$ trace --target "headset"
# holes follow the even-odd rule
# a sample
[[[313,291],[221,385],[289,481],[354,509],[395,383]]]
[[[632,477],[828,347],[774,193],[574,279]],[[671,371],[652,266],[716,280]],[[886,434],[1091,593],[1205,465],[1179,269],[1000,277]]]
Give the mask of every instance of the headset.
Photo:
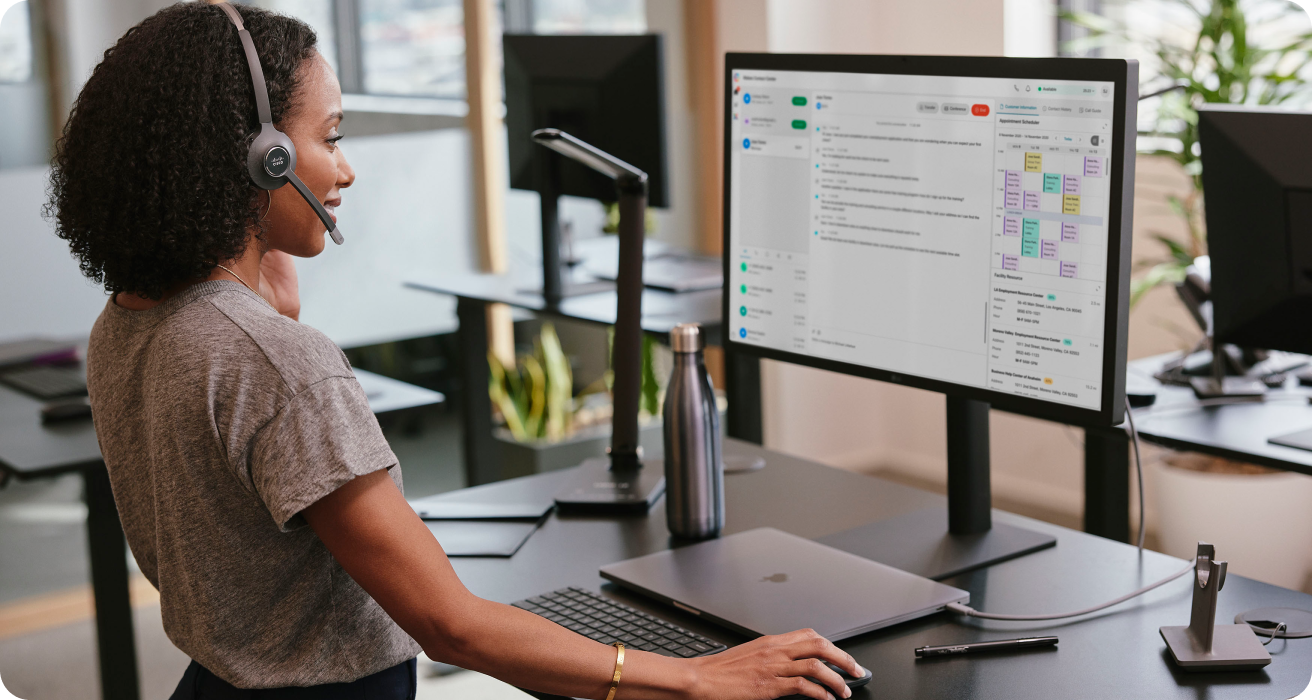
[[[294,172],[296,165],[296,152],[292,140],[272,124],[268,93],[258,56],[252,40],[237,10],[226,1],[214,3],[224,11],[237,29],[245,54],[251,76],[260,124],[260,129],[250,146],[247,159],[248,172],[255,186],[270,191],[278,189],[290,182],[321,220],[335,244],[341,245],[344,240],[333,219]]]

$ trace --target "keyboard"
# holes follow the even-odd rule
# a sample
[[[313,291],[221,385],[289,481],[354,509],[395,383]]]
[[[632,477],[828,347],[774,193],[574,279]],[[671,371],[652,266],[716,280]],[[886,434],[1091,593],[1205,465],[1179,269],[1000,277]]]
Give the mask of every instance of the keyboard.
[[[517,607],[539,615],[579,634],[607,645],[622,641],[626,648],[643,650],[668,656],[688,658],[716,653],[725,650],[727,646],[630,607],[607,599],[595,593],[572,587],[513,603]]]
[[[76,368],[40,366],[10,371],[0,374],[0,380],[6,384],[43,400],[87,395],[87,384],[80,371]]]

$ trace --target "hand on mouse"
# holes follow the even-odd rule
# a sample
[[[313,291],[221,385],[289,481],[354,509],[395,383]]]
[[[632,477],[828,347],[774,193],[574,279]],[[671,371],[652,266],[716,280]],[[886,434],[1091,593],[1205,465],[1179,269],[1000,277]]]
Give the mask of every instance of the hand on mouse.
[[[851,693],[842,677],[823,663],[828,661],[857,679],[866,674],[853,658],[813,630],[807,629],[784,634],[762,637],[714,655],[690,660],[696,665],[697,680],[693,697],[723,700],[766,700],[794,694],[820,700],[849,697]],[[814,679],[824,685],[818,685],[807,678]]]

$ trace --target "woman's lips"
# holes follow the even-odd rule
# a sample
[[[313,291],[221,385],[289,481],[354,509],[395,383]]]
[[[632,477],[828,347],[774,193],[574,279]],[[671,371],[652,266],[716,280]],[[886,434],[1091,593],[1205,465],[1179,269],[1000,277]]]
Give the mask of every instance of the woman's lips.
[[[329,200],[323,203],[325,209],[335,224],[337,222],[337,218],[335,214],[335,207],[339,205],[341,201],[339,197],[338,199]]]

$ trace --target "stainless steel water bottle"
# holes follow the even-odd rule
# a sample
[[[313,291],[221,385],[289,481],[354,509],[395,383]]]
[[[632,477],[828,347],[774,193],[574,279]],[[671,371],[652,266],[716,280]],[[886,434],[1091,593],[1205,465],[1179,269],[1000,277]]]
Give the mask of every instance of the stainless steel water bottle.
[[[673,356],[673,369],[666,390],[663,413],[667,524],[671,533],[679,537],[700,539],[718,536],[724,524],[724,506],[722,452],[719,419],[713,387],[706,369],[703,351],[705,341],[699,324],[679,324],[670,333]]]

